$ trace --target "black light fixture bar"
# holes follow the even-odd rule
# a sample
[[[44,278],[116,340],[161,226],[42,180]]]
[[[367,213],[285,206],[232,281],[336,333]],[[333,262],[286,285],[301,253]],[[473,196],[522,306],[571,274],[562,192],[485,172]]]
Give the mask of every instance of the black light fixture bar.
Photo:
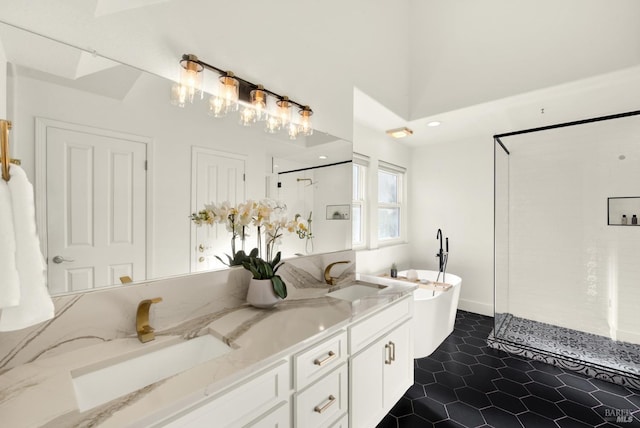
[[[207,63],[201,60],[196,56],[191,54],[182,54],[182,61],[188,61],[193,62],[198,64],[204,68],[218,73],[222,76],[225,76],[228,72],[227,70],[223,70],[217,67]],[[280,100],[285,100],[292,104],[294,104],[301,109],[310,109],[308,105],[305,105],[286,97],[272,91],[266,88],[261,88],[261,90],[270,95]],[[253,83],[234,74],[234,78],[239,81],[242,85],[251,87],[250,90],[258,88],[258,84]]]

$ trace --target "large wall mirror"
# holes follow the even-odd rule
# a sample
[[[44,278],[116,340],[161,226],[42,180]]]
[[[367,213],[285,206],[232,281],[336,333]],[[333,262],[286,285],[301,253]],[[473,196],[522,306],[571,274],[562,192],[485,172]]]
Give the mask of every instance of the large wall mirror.
[[[236,113],[221,119],[209,116],[205,100],[181,108],[169,103],[172,81],[4,24],[0,24],[0,49],[7,61],[7,112],[14,125],[11,135],[12,155],[19,159],[35,187],[38,228],[48,266],[48,283],[51,294],[79,292],[120,284],[128,277],[135,282],[224,268],[215,256],[231,253],[231,235],[223,225],[196,226],[189,216],[207,204],[228,201],[231,205],[269,198],[287,207],[287,214],[312,221],[312,239],[286,233],[277,245],[286,259],[304,254],[334,252],[351,248],[351,215],[352,144],[317,130],[310,136],[290,140],[286,134],[267,134],[259,123],[249,127],[241,126]],[[255,230],[249,228],[245,243],[247,251],[255,246]]]

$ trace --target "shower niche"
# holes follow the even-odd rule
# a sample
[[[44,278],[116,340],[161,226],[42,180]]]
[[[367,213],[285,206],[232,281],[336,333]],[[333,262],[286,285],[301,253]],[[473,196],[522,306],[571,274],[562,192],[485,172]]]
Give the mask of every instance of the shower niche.
[[[638,226],[638,217],[640,217],[640,197],[609,197],[607,200],[607,225],[612,226]]]
[[[589,376],[640,389],[640,318],[636,315],[640,302],[640,271],[637,267],[640,256],[640,229],[608,227],[623,226],[622,215],[626,216],[628,226],[633,226],[633,214],[640,218],[640,197],[619,195],[637,195],[640,181],[640,111],[626,113],[498,135],[494,136],[495,236],[494,272],[495,300],[494,328],[489,338],[492,347],[577,371]]]

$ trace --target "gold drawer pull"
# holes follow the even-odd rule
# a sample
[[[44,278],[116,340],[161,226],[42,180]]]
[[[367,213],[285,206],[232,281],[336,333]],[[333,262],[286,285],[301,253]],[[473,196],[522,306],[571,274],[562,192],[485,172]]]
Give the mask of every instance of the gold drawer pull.
[[[390,365],[393,360],[392,360],[390,348],[392,347],[388,344],[385,344],[385,356],[388,355],[388,359],[385,359],[385,364]]]
[[[334,403],[336,399],[333,395],[329,395],[328,400],[324,405],[320,406],[316,406],[314,409],[314,411],[321,414],[322,413]]]
[[[333,351],[329,351],[328,354],[328,356],[321,360],[319,359],[315,359],[314,362],[315,365],[322,366],[326,363],[330,361],[334,358],[336,357],[336,355]]]
[[[391,341],[390,340],[389,344],[391,348],[391,355],[390,359],[391,361],[395,361],[396,358],[395,353],[395,343]]]

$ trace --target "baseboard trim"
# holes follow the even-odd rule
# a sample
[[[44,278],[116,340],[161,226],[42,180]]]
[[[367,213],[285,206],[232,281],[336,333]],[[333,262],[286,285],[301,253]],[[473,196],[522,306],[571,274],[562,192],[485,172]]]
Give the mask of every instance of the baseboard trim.
[[[484,303],[460,298],[458,304],[458,308],[465,311],[493,317],[494,315],[494,308],[492,304],[488,304]]]

